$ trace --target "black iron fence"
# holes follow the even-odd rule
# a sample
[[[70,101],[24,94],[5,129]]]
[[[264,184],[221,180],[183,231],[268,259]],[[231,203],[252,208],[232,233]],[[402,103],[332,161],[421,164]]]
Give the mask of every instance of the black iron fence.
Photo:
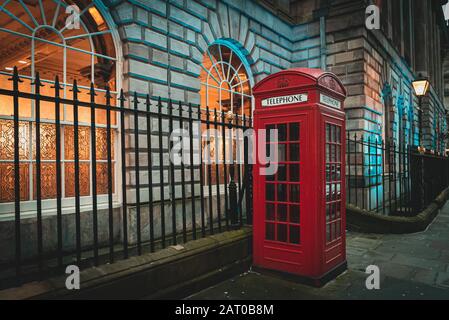
[[[2,287],[63,272],[67,265],[75,264],[80,268],[108,263],[149,252],[241,226],[252,221],[252,170],[248,157],[249,142],[242,133],[253,126],[251,117],[218,111],[134,93],[126,96],[122,90],[116,97],[110,89],[101,90],[80,86],[75,82],[65,86],[64,96],[58,77],[52,84],[41,82],[38,73],[34,79],[19,76],[16,68],[9,80],[10,88],[0,88],[0,252],[0,278]],[[449,159],[402,144],[388,143],[372,137],[347,134],[347,202],[369,211],[387,215],[415,215],[427,206],[449,183]],[[27,90],[20,84],[25,80],[34,80]],[[176,148],[181,161],[173,160]],[[205,163],[205,153],[212,162]],[[33,110],[27,116],[26,108]]]
[[[445,188],[449,187],[449,158],[424,149],[393,141],[388,143],[370,135],[351,135],[348,131],[347,136],[347,203],[371,212],[387,215],[410,216],[416,215],[431,203]]]
[[[99,94],[92,83],[89,89],[79,86],[75,80],[70,86],[71,98],[63,97],[61,84],[57,76],[51,88],[52,94],[48,94],[50,84],[46,83],[46,94],[42,94],[43,83],[37,73],[31,85],[32,90],[21,90],[21,83],[24,79],[15,68],[8,89],[0,88],[0,95],[4,110],[11,107],[12,115],[0,116],[0,136],[9,137],[0,148],[12,147],[10,158],[2,158],[0,149],[0,173],[3,185],[0,194],[0,215],[10,215],[11,219],[3,219],[0,270],[2,287],[63,272],[67,265],[75,264],[80,268],[107,263],[156,250],[241,226],[252,221],[252,170],[247,158],[248,142],[240,133],[253,125],[251,117],[201,108],[179,102],[156,99],[134,93],[126,97],[122,90],[115,98],[108,87]],[[181,162],[171,161],[171,151],[181,144]],[[34,117],[25,119],[22,114],[23,105],[31,105]],[[22,150],[28,142],[23,141],[31,136],[31,159]],[[204,163],[205,149],[214,162]],[[245,150],[243,158],[236,156],[241,148]],[[11,136],[5,133],[7,127],[11,129]],[[176,140],[171,134],[181,132]],[[83,91],[83,99],[78,95]]]
[[[411,177],[411,191],[412,195],[411,200],[411,206],[414,210],[414,212],[418,213],[424,209],[445,189],[449,186],[449,158],[434,154],[431,152],[425,152],[424,150],[416,151],[411,153],[410,159]]]

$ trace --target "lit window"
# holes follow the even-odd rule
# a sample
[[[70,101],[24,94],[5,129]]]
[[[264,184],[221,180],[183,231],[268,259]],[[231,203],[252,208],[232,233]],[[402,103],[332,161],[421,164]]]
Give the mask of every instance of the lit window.
[[[35,1],[6,1],[0,7],[0,88],[11,89],[13,84],[9,80],[12,68],[17,65],[22,81],[19,91],[26,92],[33,92],[32,77],[38,71],[44,86],[41,90],[41,95],[54,96],[54,81],[57,75],[61,84],[61,96],[68,99],[73,99],[72,84],[75,79],[81,91],[77,98],[82,101],[90,101],[89,90],[91,81],[99,91],[95,102],[105,103],[104,89],[107,85],[115,96],[116,92],[116,61],[112,35],[99,11],[94,7],[93,2],[79,9],[79,28],[71,28],[67,23],[71,11],[67,2],[56,0],[37,0]],[[41,177],[36,177],[35,122],[35,107],[33,101],[22,98],[19,102],[20,169],[21,201],[36,200],[36,178],[41,179],[42,199],[56,198],[56,154],[55,150],[56,138],[54,103],[41,101]],[[13,103],[10,97],[0,96],[0,202],[14,202],[14,174]],[[74,197],[74,177],[73,108],[61,104],[62,193],[65,198]],[[79,107],[80,171],[80,196],[89,196],[92,192],[91,163],[90,108]],[[97,190],[99,195],[107,193],[106,118],[106,110],[97,110],[96,115]],[[115,113],[112,117],[113,134],[112,139],[116,136],[117,124]]]
[[[250,81],[245,65],[236,53],[228,47],[223,45],[212,45],[203,56],[203,69],[200,77],[202,85],[201,90],[201,104],[203,107],[208,106],[212,109],[226,112],[231,111],[235,114],[248,116],[251,114],[252,96]]]
[[[211,111],[210,120],[214,121],[214,111],[217,111],[218,122],[222,121],[222,112],[226,113],[231,112],[239,117],[238,121],[242,124],[244,114],[248,118],[252,113],[252,91],[249,73],[243,57],[226,45],[216,44],[209,47],[203,57],[202,71],[200,76],[201,84],[201,107],[206,109],[206,105]],[[224,177],[224,167],[222,163],[224,162],[223,145],[224,140],[220,128],[216,138],[212,136],[208,145],[209,157],[219,163],[218,166],[214,164],[204,166],[206,184],[210,183],[212,184],[229,182],[229,177]],[[231,147],[227,141],[226,146],[227,154],[232,147],[233,159],[236,159],[237,153],[237,145],[233,142]],[[233,141],[239,140],[241,147],[243,142],[243,135],[233,131]],[[236,169],[234,179],[238,181],[239,175],[243,177],[243,167],[240,171]],[[203,149],[204,151],[207,143],[203,140]],[[203,123],[203,133],[206,129],[206,124]],[[212,124],[209,128],[214,129]],[[225,140],[229,141],[228,136]]]

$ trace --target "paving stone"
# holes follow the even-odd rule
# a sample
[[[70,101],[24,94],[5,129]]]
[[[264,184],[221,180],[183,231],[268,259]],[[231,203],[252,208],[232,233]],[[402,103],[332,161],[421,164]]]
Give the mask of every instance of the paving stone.
[[[362,256],[365,252],[366,254],[367,250],[362,248],[350,246],[347,246],[347,254],[349,255]]]
[[[436,282],[437,284],[448,288],[449,290],[449,272],[439,272],[437,277]],[[449,292],[448,294],[448,299],[449,297]]]
[[[421,269],[419,269],[414,276],[413,279],[415,281],[428,284],[430,285],[434,285],[436,283],[436,279],[438,274],[439,273],[433,270]]]
[[[366,261],[373,261],[377,260],[384,261],[391,261],[395,254],[393,253],[387,253],[376,251],[368,251],[361,257]]]
[[[392,260],[393,262],[404,265],[409,266],[439,271],[444,271],[446,268],[446,264],[443,262],[436,260],[425,259],[414,257],[400,253],[398,253]]]
[[[374,249],[379,246],[382,242],[379,240],[370,239],[366,238],[358,237],[352,240],[350,245],[354,245],[360,248],[367,249]]]
[[[397,263],[380,261],[374,261],[374,263],[373,264],[379,267],[381,275],[383,275],[395,278],[400,279],[410,280],[416,272],[416,268],[412,266],[405,265]]]

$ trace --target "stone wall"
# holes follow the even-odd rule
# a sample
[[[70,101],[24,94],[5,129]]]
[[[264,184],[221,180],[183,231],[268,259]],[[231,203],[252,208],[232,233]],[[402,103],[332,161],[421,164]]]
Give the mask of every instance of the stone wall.
[[[199,93],[200,85],[199,77],[204,53],[207,48],[218,39],[230,39],[237,44],[248,58],[253,76],[256,82],[266,75],[291,66],[293,30],[292,26],[275,16],[269,11],[253,1],[233,1],[229,0],[219,1],[209,0],[195,1],[132,0],[128,1],[109,1],[109,7],[118,27],[122,41],[125,59],[124,74],[126,91],[150,92],[151,96],[200,103]]]

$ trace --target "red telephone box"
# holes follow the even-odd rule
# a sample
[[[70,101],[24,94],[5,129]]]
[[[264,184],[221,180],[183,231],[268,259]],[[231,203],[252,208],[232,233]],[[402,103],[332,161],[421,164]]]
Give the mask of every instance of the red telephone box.
[[[345,216],[345,115],[343,109],[343,103],[346,96],[346,90],[340,81],[334,74],[317,69],[308,69],[302,68],[283,71],[269,76],[257,84],[254,89],[255,102],[254,123],[257,139],[257,159],[253,174],[254,178],[254,257],[253,262],[256,267],[291,273],[316,286],[320,286],[346,269],[345,230],[346,225]],[[271,156],[273,149],[274,153],[271,164],[278,167],[276,173],[263,172],[269,165],[259,159],[261,155]],[[277,129],[277,141],[270,141],[269,130]],[[267,135],[257,134],[258,129],[266,129]]]

